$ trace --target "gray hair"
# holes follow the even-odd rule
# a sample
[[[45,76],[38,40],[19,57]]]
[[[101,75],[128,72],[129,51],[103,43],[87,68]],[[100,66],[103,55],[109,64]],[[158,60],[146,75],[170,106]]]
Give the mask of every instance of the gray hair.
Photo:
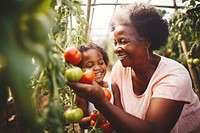
[[[152,5],[143,3],[136,3],[129,5],[125,5],[121,6],[116,10],[112,16],[110,23],[110,27],[111,31],[114,31],[117,26],[120,25],[126,25],[130,26],[134,28],[139,38],[145,38],[150,40],[151,44],[150,49],[152,50],[156,50],[160,48],[162,46],[166,44],[169,33],[168,29],[168,25],[166,20],[162,19],[162,17],[159,13],[157,9]]]

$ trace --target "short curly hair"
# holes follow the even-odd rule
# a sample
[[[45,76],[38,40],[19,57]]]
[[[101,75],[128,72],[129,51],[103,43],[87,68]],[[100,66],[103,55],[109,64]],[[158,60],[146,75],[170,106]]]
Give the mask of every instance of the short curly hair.
[[[81,53],[85,52],[90,49],[94,49],[100,52],[101,55],[103,59],[105,64],[106,64],[107,67],[109,63],[109,58],[107,53],[105,49],[101,46],[92,42],[89,42],[89,43],[81,45],[80,45],[77,47],[78,49]],[[81,67],[83,62],[82,61],[78,64],[76,65],[80,67]]]
[[[162,19],[162,17],[153,5],[142,3],[133,3],[135,4],[121,6],[113,15],[111,19],[110,24],[111,31],[115,31],[113,30],[119,25],[128,25],[134,28],[139,38],[143,38],[148,39],[151,43],[150,50],[157,50],[166,45],[168,39],[169,33],[168,24],[166,20]]]

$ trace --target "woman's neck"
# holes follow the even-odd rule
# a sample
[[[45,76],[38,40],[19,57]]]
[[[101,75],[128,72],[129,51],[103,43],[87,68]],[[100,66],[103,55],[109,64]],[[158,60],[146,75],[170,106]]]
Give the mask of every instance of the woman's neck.
[[[151,61],[147,62],[145,66],[135,70],[135,68],[132,72],[132,76],[133,90],[136,95],[140,95],[144,93],[148,85],[150,80],[158,65],[160,60],[160,57],[156,55],[152,55],[149,60]]]
[[[133,76],[137,77],[138,79],[145,80],[147,78],[148,80],[148,77],[151,77],[155,71],[159,63],[160,59],[161,58],[157,55],[152,54],[149,59],[149,61],[145,62],[144,66],[142,67],[137,68],[139,69],[133,68]]]

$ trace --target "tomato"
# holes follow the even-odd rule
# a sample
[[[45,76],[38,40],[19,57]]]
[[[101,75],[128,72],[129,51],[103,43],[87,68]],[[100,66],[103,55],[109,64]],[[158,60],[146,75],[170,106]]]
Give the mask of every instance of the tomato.
[[[100,128],[102,126],[103,122],[101,119],[98,119],[98,121],[91,120],[90,122],[90,126],[92,126],[96,128]]]
[[[83,73],[81,68],[77,67],[72,67],[74,68],[67,69],[65,74],[65,78],[66,77],[68,81],[75,82],[81,79]]]
[[[92,126],[94,126],[96,121],[92,120],[90,122],[91,127]]]
[[[93,110],[90,114],[90,119],[94,121],[96,121],[98,117],[99,113],[99,111],[95,110]]]
[[[193,59],[191,58],[190,57],[187,61],[187,63],[192,65],[193,63]]]
[[[100,128],[102,129],[104,133],[111,133],[113,130],[112,126],[109,121],[107,121],[103,124],[102,124]]]
[[[50,20],[46,14],[41,12],[38,12],[36,13],[30,17],[29,21],[27,23],[28,25],[31,29],[30,36],[32,40],[36,42],[41,43],[44,45],[46,45],[46,43],[49,39],[48,38],[48,34],[51,28],[51,25]]]
[[[83,73],[81,79],[79,80],[81,83],[85,83],[90,84],[94,81],[95,77],[95,75],[93,71],[88,69],[86,69]]]
[[[104,117],[102,113],[101,113],[97,110],[93,110],[90,114],[90,120],[91,118],[90,125],[93,126],[95,125],[97,128],[99,127],[106,121],[107,121],[105,117]],[[96,125],[94,124],[97,123]]]
[[[192,59],[194,60],[192,61],[194,65],[196,65],[200,64],[200,59],[198,58],[194,58],[196,59]]]
[[[166,58],[167,57],[170,57],[172,52],[172,49],[168,48],[165,53]]]
[[[64,53],[64,58],[66,62],[74,65],[78,64],[81,60],[82,58],[82,54],[76,47],[72,46],[71,47],[67,47]]]
[[[102,88],[107,99],[110,101],[110,100],[112,96],[110,92],[107,88],[103,87]]]
[[[69,122],[72,123],[76,123],[80,122],[80,121],[83,117],[84,116],[83,112],[81,108],[77,108],[73,109],[70,108],[68,109],[64,112],[65,119]]]

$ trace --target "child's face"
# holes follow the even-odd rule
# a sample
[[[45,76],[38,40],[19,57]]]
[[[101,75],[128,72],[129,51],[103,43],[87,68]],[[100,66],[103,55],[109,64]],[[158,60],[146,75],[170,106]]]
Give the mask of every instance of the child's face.
[[[82,67],[83,71],[85,69],[89,69],[93,71],[95,75],[95,81],[98,83],[102,82],[104,77],[106,73],[106,67],[107,67],[100,52],[95,49],[91,49],[87,50],[88,51],[81,53],[83,54],[82,63]]]

